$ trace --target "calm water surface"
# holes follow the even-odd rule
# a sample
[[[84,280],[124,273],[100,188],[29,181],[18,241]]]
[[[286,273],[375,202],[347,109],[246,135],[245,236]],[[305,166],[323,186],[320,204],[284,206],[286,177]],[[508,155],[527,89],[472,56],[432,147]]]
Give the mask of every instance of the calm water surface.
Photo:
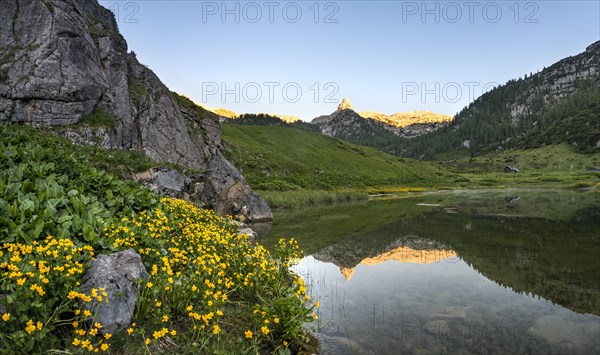
[[[512,354],[600,354],[600,192],[506,190],[507,191],[453,192],[374,200],[355,204],[316,207],[277,213],[273,225],[262,241],[268,245],[283,235],[296,237],[307,256],[294,268],[312,288],[311,295],[320,301],[319,322],[315,329],[321,341],[323,354]]]

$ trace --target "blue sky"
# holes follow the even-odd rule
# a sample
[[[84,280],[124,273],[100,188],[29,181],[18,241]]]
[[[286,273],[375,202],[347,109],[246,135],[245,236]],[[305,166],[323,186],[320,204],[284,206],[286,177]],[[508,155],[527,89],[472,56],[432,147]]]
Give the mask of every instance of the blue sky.
[[[294,1],[156,1],[99,1],[116,13],[120,29],[140,61],[150,67],[171,90],[185,94],[197,102],[210,107],[224,107],[239,112],[268,112],[298,116],[305,120],[334,111],[342,98],[347,96],[357,111],[399,112],[417,110],[426,110],[453,115],[482,93],[487,88],[544,68],[563,58],[584,51],[586,46],[600,39],[600,1]]]

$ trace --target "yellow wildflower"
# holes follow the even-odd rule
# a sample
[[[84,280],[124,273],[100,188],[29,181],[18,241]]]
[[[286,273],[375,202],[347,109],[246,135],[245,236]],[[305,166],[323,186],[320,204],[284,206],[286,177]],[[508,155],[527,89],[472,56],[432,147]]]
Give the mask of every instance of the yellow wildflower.
[[[35,332],[36,328],[33,324],[33,321],[31,320],[29,320],[25,329],[28,334],[31,334],[34,330]]]

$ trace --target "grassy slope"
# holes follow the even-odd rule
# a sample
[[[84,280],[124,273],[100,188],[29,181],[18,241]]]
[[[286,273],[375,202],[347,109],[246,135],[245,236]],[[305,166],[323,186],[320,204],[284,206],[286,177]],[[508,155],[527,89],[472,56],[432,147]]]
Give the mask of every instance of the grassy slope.
[[[246,178],[255,189],[284,191],[302,189],[337,190],[350,188],[360,190],[368,187],[379,186],[429,186],[434,182],[442,181],[445,176],[444,172],[429,163],[422,163],[416,160],[399,158],[367,147],[359,146],[336,139],[315,134],[300,130],[281,127],[255,126],[243,126],[222,124],[222,137],[231,148],[227,154],[242,171]]]
[[[407,158],[399,158],[365,147],[291,128],[262,126],[244,126],[225,124],[221,126],[223,139],[232,147],[228,154],[255,188],[275,207],[291,206],[309,203],[357,199],[361,196],[338,193],[341,191],[356,191],[372,193],[391,193],[406,192],[407,187],[435,189],[525,187],[594,187],[599,181],[600,173],[587,172],[588,167],[600,167],[600,156],[576,152],[574,148],[564,143],[526,150],[511,150],[491,153],[485,156],[433,162],[422,162]],[[502,169],[507,165],[516,166],[522,171],[518,174],[505,174]],[[334,196],[324,190],[339,191]],[[307,194],[306,190],[318,190]]]
[[[466,158],[462,159],[440,162],[440,168],[448,170],[461,176],[453,181],[460,187],[484,186],[503,187],[515,187],[519,186],[534,187],[538,186],[549,187],[591,187],[600,182],[600,173],[594,173],[586,171],[591,167],[600,167],[600,154],[587,154],[576,152],[573,147],[564,143],[526,150],[512,150],[497,152],[471,159]],[[506,165],[515,166],[521,170],[521,174],[503,174],[503,169]]]

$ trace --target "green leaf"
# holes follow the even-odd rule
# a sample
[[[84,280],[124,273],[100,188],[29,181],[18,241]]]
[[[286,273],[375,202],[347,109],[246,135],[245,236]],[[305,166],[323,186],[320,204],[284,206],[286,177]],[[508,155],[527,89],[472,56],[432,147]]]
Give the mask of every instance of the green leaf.
[[[22,191],[26,194],[34,191],[35,187],[35,186],[31,181],[27,181],[23,183],[22,187]]]
[[[32,236],[22,230],[23,225],[20,225],[18,230],[18,234],[20,237],[24,244],[31,244],[32,240],[33,242]]]
[[[57,223],[62,224],[63,224],[68,221],[71,221],[73,217],[72,215],[63,215],[57,219]]]
[[[34,201],[30,200],[28,197],[20,196],[18,200],[19,200],[20,208],[21,211],[34,211],[35,205]]]
[[[38,217],[34,225],[33,236],[32,234],[33,239],[38,239],[44,228],[45,224],[43,219]]]

